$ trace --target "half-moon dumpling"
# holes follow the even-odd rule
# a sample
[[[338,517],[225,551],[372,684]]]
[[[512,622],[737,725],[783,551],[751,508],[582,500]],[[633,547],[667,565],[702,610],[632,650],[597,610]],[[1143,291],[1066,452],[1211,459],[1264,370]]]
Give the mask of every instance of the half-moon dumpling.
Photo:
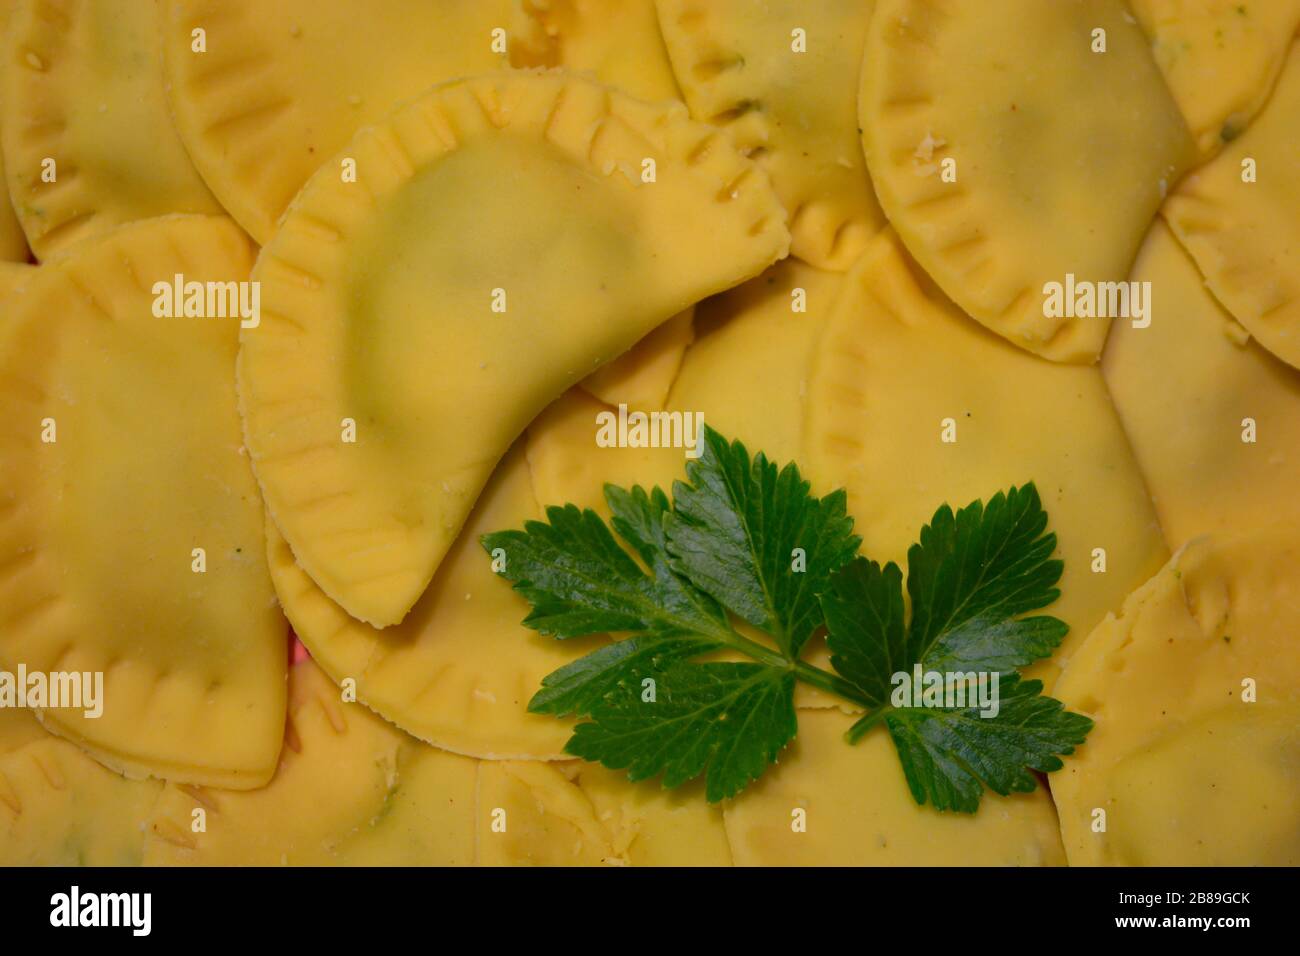
[[[1096,722],[1087,742],[1050,778],[1071,865],[1190,866],[1257,865],[1294,866],[1300,863],[1300,657],[1295,650],[1300,621],[1300,537],[1294,525],[1284,525],[1266,533],[1198,539],[1181,550],[1159,574],[1132,594],[1118,616],[1110,615],[1077,650],[1056,687],[1056,696]]]
[[[263,321],[244,331],[239,383],[248,447],[271,514],[298,562],[324,592],[353,616],[380,627],[400,622],[423,592],[500,457],[534,416],[558,395],[696,301],[754,275],[788,250],[784,215],[763,173],[739,155],[724,134],[688,119],[681,104],[648,105],[592,81],[558,72],[499,73],[438,88],[365,131],[311,180],[260,257],[253,276],[262,283]]]
[[[874,0],[661,0],[657,0],[660,20],[677,79],[694,117],[721,127],[770,174],[775,190],[790,213],[791,254],[821,268],[842,271],[849,267],[884,221],[862,155],[854,105],[862,54]]]
[[[1147,40],[1121,0],[880,0],[867,37],[858,109],[867,161],[882,206],[909,251],[951,299],[975,319],[1020,347],[1056,361],[1090,363],[1096,359],[1121,298],[1097,292],[1101,283],[1122,283],[1158,206],[1196,154],[1190,135],[1152,57]]]
[[[158,8],[155,3],[104,0],[26,0],[16,6],[4,45],[2,109],[4,167],[14,208],[32,248],[42,259],[87,236],[101,234],[122,223],[175,213],[217,214],[222,211],[197,172],[172,124],[163,84]]]
[[[0,667],[46,673],[103,674],[98,707],[45,707],[42,722],[121,773],[239,789],[261,786],[275,769],[283,728],[287,627],[278,610],[266,566],[261,499],[241,443],[234,378],[239,318],[185,315],[185,303],[205,306],[246,281],[253,253],[243,233],[227,218],[185,216],[141,221],[79,244],[8,298],[0,331]],[[167,308],[177,276],[199,292]]]
[[[1299,0],[1131,0],[1132,9],[1151,41],[1153,53],[1203,155],[1210,155],[1240,135],[1268,98],[1300,20]]]
[[[1300,42],[1294,42],[1273,94],[1257,119],[1210,163],[1188,176],[1165,205],[1162,214],[1198,265],[1209,289],[1258,342],[1283,361],[1300,370],[1300,193],[1295,186],[1300,165]]]

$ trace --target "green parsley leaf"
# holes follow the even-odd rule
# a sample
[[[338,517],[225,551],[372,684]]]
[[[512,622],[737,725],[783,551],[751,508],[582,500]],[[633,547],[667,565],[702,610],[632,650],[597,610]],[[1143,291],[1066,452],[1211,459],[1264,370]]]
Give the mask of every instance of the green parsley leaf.
[[[882,569],[878,563],[858,556],[830,577],[830,589],[821,599],[827,626],[827,639],[833,669],[863,690],[871,707],[883,706],[890,697],[892,675],[911,666],[912,660],[907,647],[902,589],[902,572],[893,562]]]
[[[555,671],[543,679],[542,687],[529,702],[529,712],[563,715],[591,716],[602,701],[629,690],[639,692],[646,677],[658,679],[669,665],[721,648],[722,644],[708,642],[694,636],[634,636],[613,642]]]
[[[701,457],[687,465],[689,483],[677,482],[674,487],[674,513],[667,518],[668,548],[673,556],[673,568],[742,619],[772,636],[783,653],[794,659],[823,621],[818,595],[826,589],[829,573],[854,555],[860,543],[845,510],[846,497],[842,489],[818,500],[792,463],[779,471],[761,452],[751,460],[743,443],[731,443],[706,425]],[[796,570],[796,548],[803,551],[804,570]]]
[[[599,762],[613,769],[628,769],[629,780],[637,781],[664,773],[663,786],[675,787],[706,772],[706,797],[711,803],[734,796],[762,773],[797,732],[793,697],[795,678],[790,671],[754,663],[676,664],[668,668],[656,682],[654,703],[648,703],[641,687],[623,687],[593,708],[593,721],[579,724],[566,750],[581,758]]]
[[[529,704],[529,711],[592,718],[578,725],[565,750],[641,779],[661,773],[670,787],[706,773],[706,793],[713,802],[734,795],[757,777],[794,735],[793,672],[787,659],[738,635],[716,601],[671,567],[666,523],[673,515],[663,491],[605,486],[613,528],[647,567],[637,564],[594,511],[569,506],[547,508],[548,522],[527,522],[523,531],[504,531],[483,536],[482,544],[489,553],[502,548],[506,559],[503,573],[534,606],[524,624],[560,638],[623,630],[632,634],[590,653],[547,676]],[[729,647],[765,659],[758,664],[692,663],[692,659]]]
[[[908,649],[914,660],[924,660],[935,643],[942,640],[948,654],[963,655],[963,646],[988,639],[984,629],[1014,616],[1049,605],[1061,596],[1056,584],[1063,571],[1063,563],[1050,557],[1056,546],[1056,535],[1044,533],[1048,521],[1033,483],[994,496],[985,508],[978,500],[954,515],[950,507],[941,507],[908,552],[908,592],[912,601],[913,618],[908,637]],[[1052,618],[1039,618],[1033,626],[1011,621],[1001,641],[984,649],[983,653],[1010,655],[1022,666],[1049,654],[1067,634],[1068,626]],[[1045,636],[1040,630],[1043,621],[1051,621]],[[967,653],[968,663],[978,662]]]
[[[620,546],[601,517],[590,509],[580,510],[573,505],[546,508],[548,522],[528,521],[522,531],[510,530],[483,535],[482,544],[489,553],[501,548],[505,556],[504,574],[534,607],[523,624],[540,632],[562,638],[623,631],[646,631],[656,635],[689,634],[724,634],[730,631],[724,613],[712,600],[689,586],[668,568],[662,524],[668,508],[667,498],[659,488],[648,494],[638,487],[630,493],[608,487],[605,494],[615,516],[615,526],[652,568],[649,574]]]
[[[482,537],[485,549],[505,562],[501,572],[533,606],[524,624],[561,639],[603,633],[626,635],[549,674],[529,704],[530,711],[580,718],[565,750],[642,780],[661,775],[667,788],[704,775],[708,800],[732,798],[763,773],[796,734],[795,681],[803,681],[869,709],[851,730],[850,741],[881,721],[888,727],[915,800],[945,810],[976,811],[985,787],[1003,794],[1035,787],[1034,770],[1050,772],[1084,739],[1092,724],[1043,694],[1040,682],[1022,680],[1016,669],[1050,654],[1067,633],[1065,624],[1048,616],[1023,616],[1056,600],[1062,564],[1050,557],[1056,542],[1032,484],[960,510],[941,507],[908,554],[911,619],[907,619],[901,569],[860,558],[842,490],[816,499],[794,465],[777,466],[706,427],[701,459],[687,465],[687,481],[674,483],[674,503],[659,489],[605,487],[611,522],[572,505],[546,508],[546,520]],[[943,699],[895,697],[896,673],[970,675],[970,697]],[[825,624],[834,674],[798,658],[805,644]],[[771,643],[755,641],[734,629],[736,618],[764,631]],[[749,657],[749,662],[718,661],[718,652]],[[999,711],[992,716],[987,691],[997,689]]]
[[[675,483],[676,510],[660,489],[605,487],[614,534],[595,512],[570,506],[547,508],[547,521],[483,536],[484,549],[505,553],[504,574],[533,605],[525,625],[561,639],[610,631],[630,634],[548,675],[528,706],[530,711],[590,718],[576,727],[567,752],[623,770],[636,780],[662,773],[667,787],[705,774],[707,797],[714,801],[735,795],[759,775],[796,733],[793,693],[796,675],[856,695],[850,684],[797,660],[798,652],[823,621],[817,592],[828,586],[829,573],[857,550],[842,491],[818,500],[793,465],[781,469],[706,428],[703,455],[687,467],[688,481]],[[767,631],[776,647],[757,643],[734,631],[727,610]],[[695,662],[696,658],[724,649],[741,652],[757,663]]]
[[[670,506],[665,495],[658,487],[649,493],[638,486],[629,491],[607,484],[604,491],[613,516],[612,524],[621,537],[629,543],[651,569],[658,602],[675,615],[639,616],[646,634],[630,637],[599,649],[548,675],[528,706],[531,712],[590,717],[597,702],[628,688],[638,690],[646,677],[658,677],[668,665],[722,648],[723,644],[693,630],[729,629],[724,614],[711,599],[693,589],[669,569],[663,523]],[[532,529],[544,539],[559,531],[559,541],[572,518],[568,513],[553,517],[549,532],[544,525]],[[583,519],[604,542],[604,524],[594,512],[586,511]],[[489,549],[520,539],[489,536],[485,541]],[[533,551],[520,548],[525,558],[525,571]],[[639,589],[647,582],[632,578]],[[534,600],[535,608],[546,606],[544,595],[541,604]],[[563,586],[565,582],[551,577],[552,582]],[[534,585],[519,588],[527,594]],[[616,556],[611,563],[620,563]]]
[[[1060,701],[1042,695],[1041,681],[1024,681],[1014,672],[999,676],[999,711],[996,717],[983,717],[977,705],[960,708],[921,707],[890,710],[884,718],[900,758],[911,793],[920,805],[929,799],[937,809],[974,813],[978,808],[985,785],[999,794],[1033,791],[1039,783],[1029,769],[1047,773],[1060,769],[1063,765],[1057,754],[1068,754],[1085,739],[1093,724],[1089,718],[1065,710]]]
[[[911,621],[905,623],[901,569],[858,557],[830,576],[830,591],[822,596],[833,668],[861,690],[873,709],[849,732],[852,740],[883,718],[895,743],[914,799],[942,810],[976,811],[985,786],[1001,794],[1032,789],[1036,784],[1030,770],[1048,772],[1061,768],[1059,757],[1083,742],[1092,725],[1087,718],[1064,711],[1059,701],[1041,695],[1041,682],[1021,680],[1014,670],[1053,653],[1069,629],[1063,622],[1049,616],[1016,617],[1054,602],[1063,564],[1051,558],[1056,536],[1045,533],[1047,518],[1034,485],[995,495],[986,506],[978,501],[956,513],[942,506],[909,551],[907,589],[911,599]],[[999,708],[996,716],[984,716],[978,706],[943,703],[894,705],[894,675],[917,673],[960,677],[970,674],[987,684],[996,680]]]

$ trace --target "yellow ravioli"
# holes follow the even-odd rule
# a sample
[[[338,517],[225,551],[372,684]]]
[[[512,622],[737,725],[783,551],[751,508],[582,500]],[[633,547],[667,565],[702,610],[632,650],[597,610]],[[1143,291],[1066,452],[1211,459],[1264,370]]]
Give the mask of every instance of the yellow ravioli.
[[[692,307],[673,317],[650,333],[627,352],[586,377],[580,385],[591,395],[611,406],[626,404],[630,409],[653,410],[662,408],[680,367],[683,356],[694,338],[693,323],[694,311]]]
[[[1165,218],[1197,263],[1211,291],[1258,342],[1288,364],[1300,368],[1300,194],[1295,187],[1300,161],[1300,41],[1293,44],[1273,95],[1257,120],[1213,161],[1186,178],[1162,210]]]
[[[153,285],[183,274],[191,282],[234,282],[246,279],[252,256],[247,240],[229,219],[173,216],[124,226],[41,268],[35,280],[6,301],[6,320],[0,328],[0,617],[0,663],[6,670],[103,672],[102,716],[87,718],[81,709],[46,709],[42,722],[120,772],[238,788],[260,786],[273,772],[282,737],[286,628],[275,601],[265,563],[261,503],[240,440],[234,381],[238,318],[155,318]]]
[[[334,156],[361,126],[381,120],[397,104],[441,82],[498,68],[507,61],[511,0],[368,0],[364,5],[310,0],[159,0],[163,10],[163,45],[167,89],[179,134],[207,184],[228,211],[262,246],[269,242],[288,203],[324,161],[339,162]]]
[[[26,238],[14,212],[8,193],[7,181],[4,172],[3,149],[0,149],[0,262],[25,262],[29,257]],[[0,52],[7,47],[8,25],[16,0],[0,0]],[[0,104],[0,116],[3,116],[3,108]]]
[[[858,110],[866,157],[882,206],[912,255],[959,306],[986,326],[1021,347],[1060,362],[1094,362],[1110,322],[1106,316],[1079,317],[1073,308],[1048,316],[1048,284],[1121,282],[1157,209],[1195,154],[1194,146],[1142,34],[1121,0],[984,0],[879,0],[866,45]],[[1095,30],[1105,30],[1106,53],[1093,53]]]
[[[611,841],[611,834],[598,818],[591,801],[572,780],[570,774],[576,767],[541,763],[486,761],[479,764],[477,811],[477,864],[485,866],[531,865],[536,866],[592,866],[623,863]]]
[[[164,784],[154,780],[128,780],[100,765],[72,744],[42,732],[40,736],[12,749],[0,749],[0,866],[135,866],[142,862],[145,827]]]
[[[1300,532],[1286,525],[1272,532],[1193,541],[1126,601],[1119,616],[1110,615],[1077,651],[1056,688],[1065,704],[1094,718],[1096,726],[1085,743],[1050,780],[1060,815],[1066,850],[1073,865],[1195,866],[1300,864],[1300,656],[1295,653],[1300,614]]]
[[[1063,560],[1062,597],[1044,612],[1065,620],[1072,628],[1056,658],[1065,658],[1099,621],[1163,563],[1168,554],[1141,478],[1098,369],[1055,365],[1007,344],[965,317],[918,275],[894,235],[887,231],[876,242],[849,276],[815,360],[809,403],[806,463],[815,488],[847,487],[849,512],[864,540],[863,553],[880,562],[894,561],[906,570],[906,551],[942,503],[957,508],[1033,480],[1058,540],[1056,556]],[[1056,671],[1047,661],[1030,670],[1050,686]]]
[[[1156,223],[1138,259],[1132,279],[1151,283],[1156,301],[1151,326],[1142,329],[1120,322],[1113,331],[1102,360],[1102,371],[1149,488],[1169,546],[1178,548],[1202,533],[1230,533],[1271,528],[1280,520],[1300,520],[1297,478],[1300,474],[1300,372],[1280,361],[1251,339],[1205,288],[1193,263],[1162,221]]]
[[[880,727],[855,745],[846,744],[843,734],[853,720],[835,711],[800,711],[799,734],[780,762],[738,798],[725,806],[726,829],[737,866],[953,866],[1064,865],[1056,816],[1045,788],[1008,797],[986,794],[977,814],[941,814],[930,807],[917,805],[911,795],[889,735]]]
[[[1300,0],[1131,0],[1132,9],[1151,41],[1153,52],[1202,154],[1210,155],[1240,134],[1268,98],[1300,19]]]
[[[721,807],[706,803],[702,781],[697,781],[672,790],[663,789],[653,781],[628,782],[625,771],[610,771],[599,764],[583,763],[578,765],[576,784],[590,800],[597,816],[609,833],[614,852],[622,861],[634,866],[730,866],[732,862]]]
[[[486,758],[559,758],[572,727],[567,721],[527,712],[527,704],[545,676],[597,644],[592,639],[560,642],[521,626],[529,610],[527,602],[493,573],[491,560],[478,541],[481,534],[518,527],[539,516],[521,446],[503,459],[466,526],[418,603],[401,624],[380,630],[351,617],[327,597],[295,563],[288,545],[273,527],[268,528],[270,569],[281,603],[301,641],[336,682],[352,679],[360,700],[412,735],[453,752]]]
[[[423,592],[496,462],[535,414],[567,388],[697,300],[742,281],[785,253],[788,242],[781,209],[762,173],[740,157],[721,134],[688,119],[681,105],[650,106],[590,81],[558,73],[502,73],[440,87],[359,135],[346,152],[357,161],[357,182],[343,182],[333,160],[306,187],[253,271],[263,290],[264,322],[243,334],[239,378],[247,442],[269,508],[299,563],[324,591],[354,617],[383,627],[400,621]]]
[[[511,64],[518,67],[562,67],[574,72],[590,72],[602,81],[643,99],[654,101],[680,98],[658,23],[654,0],[516,0],[518,25],[512,32],[518,39],[510,49]]]
[[[658,0],[660,21],[680,86],[695,118],[726,128],[736,142],[770,173],[774,187],[790,213],[793,254],[824,269],[846,270],[884,222],[867,173],[858,138],[853,96],[874,0],[763,0]]]
[[[289,715],[284,752],[274,778],[263,789],[241,792],[168,785],[153,815],[145,855],[145,865],[261,866],[382,865],[423,866],[471,865],[477,762],[426,746],[401,733],[358,704],[342,702],[339,689],[311,660],[297,663],[290,673]],[[196,820],[202,820],[202,832],[196,832]]]
[[[121,223],[174,213],[216,214],[222,212],[194,168],[172,124],[163,88],[158,13],[155,3],[108,0],[18,0],[5,46],[2,80],[4,163],[14,207],[31,247],[41,259],[79,239],[102,233]]]

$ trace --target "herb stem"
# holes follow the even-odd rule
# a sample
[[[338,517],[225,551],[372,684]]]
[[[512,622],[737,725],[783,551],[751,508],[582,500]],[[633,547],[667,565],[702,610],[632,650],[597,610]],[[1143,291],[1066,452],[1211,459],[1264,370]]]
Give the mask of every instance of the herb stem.
[[[888,705],[878,705],[852,725],[845,735],[847,740],[851,744],[855,743],[886,716],[893,708]]]
[[[794,667],[795,677],[809,684],[863,706],[871,707],[872,703],[859,689],[839,676],[802,661],[796,661]]]
[[[781,653],[743,636],[732,629],[720,637],[726,644],[759,662],[772,667],[792,671],[797,679],[830,693],[868,708],[875,705],[856,686],[837,675],[800,660],[791,661]]]
[[[790,661],[782,654],[760,643],[745,637],[734,630],[729,629],[719,636],[723,642],[759,662],[775,668],[789,669]]]

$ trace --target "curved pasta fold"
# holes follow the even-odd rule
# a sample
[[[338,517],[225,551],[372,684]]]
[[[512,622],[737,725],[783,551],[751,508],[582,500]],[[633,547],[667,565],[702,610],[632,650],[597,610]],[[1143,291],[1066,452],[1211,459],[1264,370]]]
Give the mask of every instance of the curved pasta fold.
[[[867,163],[886,214],[912,255],[951,299],[975,319],[1018,346],[1058,362],[1092,363],[1100,352],[1111,319],[1110,308],[1056,308],[1050,301],[1049,285],[1122,283],[1161,200],[1195,158],[1193,142],[1140,31],[1121,0],[989,0],[978,5],[954,0],[880,0],[868,34],[858,103]]]
[[[327,595],[353,616],[380,627],[401,622],[427,586],[497,461],[536,413],[560,393],[699,299],[744,280],[787,252],[783,212],[764,177],[718,133],[689,120],[679,106],[646,104],[589,80],[558,73],[494,74],[441,87],[398,110],[385,124],[362,131],[344,156],[355,161],[354,179],[329,161],[302,192],[253,271],[263,293],[263,322],[243,332],[238,374],[248,448],[272,516],[299,563]]]

